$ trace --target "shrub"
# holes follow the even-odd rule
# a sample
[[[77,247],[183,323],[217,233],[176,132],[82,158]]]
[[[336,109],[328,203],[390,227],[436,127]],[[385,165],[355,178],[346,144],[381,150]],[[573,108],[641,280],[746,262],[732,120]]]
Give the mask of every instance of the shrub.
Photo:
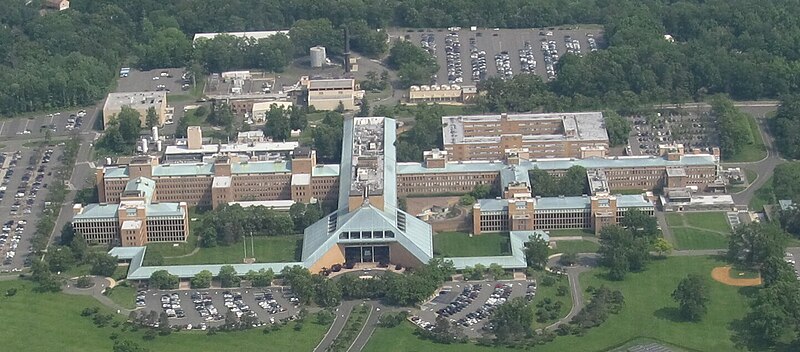
[[[543,286],[551,286],[555,285],[556,281],[557,280],[553,277],[548,275],[543,278],[542,277],[541,284]]]

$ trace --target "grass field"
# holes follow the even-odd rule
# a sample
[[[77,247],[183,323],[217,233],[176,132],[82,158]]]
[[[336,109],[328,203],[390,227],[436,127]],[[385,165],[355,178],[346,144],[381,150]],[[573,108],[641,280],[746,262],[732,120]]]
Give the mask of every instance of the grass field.
[[[113,332],[120,339],[133,341],[152,351],[191,352],[217,350],[265,351],[312,351],[328,329],[328,325],[322,325],[306,322],[300,331],[295,331],[292,324],[278,331],[264,334],[261,328],[241,332],[219,333],[212,336],[199,332],[188,332],[174,333],[168,336],[159,336],[151,341],[142,340],[144,329],[137,332],[123,331],[123,324],[115,328],[111,325],[101,328],[96,327],[89,318],[81,317],[80,312],[87,307],[101,307],[102,313],[111,313],[89,296],[75,296],[58,293],[39,294],[31,292],[29,282],[17,280],[0,282],[0,292],[4,292],[13,287],[19,290],[13,297],[0,296],[0,338],[3,342],[2,351],[24,351],[107,352],[112,350],[113,340],[109,338]],[[117,322],[122,322],[126,317],[118,316]],[[33,339],[32,333],[39,337]]]
[[[770,174],[770,177],[763,186],[759,189],[755,191],[754,196],[750,201],[748,205],[750,211],[763,211],[764,205],[769,204],[774,204],[777,202],[775,198],[774,191],[772,184],[772,177]]]
[[[671,228],[676,227],[683,227],[688,226],[700,228],[712,231],[723,232],[728,232],[731,230],[726,218],[726,214],[722,212],[683,212],[677,213],[674,212],[666,214],[668,224]]]
[[[625,298],[625,306],[619,314],[610,316],[602,326],[590,330],[583,336],[572,336],[558,337],[554,342],[534,348],[537,352],[564,351],[606,351],[636,339],[650,339],[657,340],[686,349],[701,351],[732,351],[736,349],[731,339],[732,331],[728,328],[733,320],[741,318],[748,308],[745,297],[742,293],[751,290],[727,286],[710,279],[710,270],[725,263],[710,257],[671,257],[650,263],[646,272],[630,274],[623,282],[609,281],[604,278],[604,269],[594,270],[581,274],[580,280],[582,289],[591,286],[598,287],[602,285],[621,291]],[[378,328],[364,350],[369,352],[402,351],[482,352],[513,350],[502,348],[481,347],[473,344],[445,345],[434,344],[413,336],[413,326],[407,323],[395,328]],[[701,322],[696,323],[682,321],[678,316],[677,306],[670,296],[680,280],[692,272],[706,278],[710,299],[707,314]]]
[[[726,248],[728,243],[727,235],[731,230],[726,218],[725,212],[682,212],[680,213],[666,213],[667,222],[675,238],[674,245],[676,249],[713,249]]]
[[[756,171],[749,168],[745,168],[744,170],[749,184],[756,181],[759,175],[758,174]]]
[[[682,227],[672,228],[673,234],[676,240],[675,249],[683,250],[694,249],[722,249],[727,248],[728,244],[727,236],[714,232]]]
[[[690,213],[682,213],[686,221],[689,226],[701,228],[713,231],[723,232],[728,233],[731,229],[726,218],[726,214],[722,212],[692,212]]]
[[[563,229],[559,230],[548,230],[549,236],[553,237],[572,236],[581,236],[579,237],[588,236],[595,236],[594,232],[590,230],[586,229]]]
[[[171,257],[185,255],[191,253],[197,246],[197,236],[190,235],[187,242],[169,243],[155,243],[147,244],[147,254],[157,253],[164,257]]]
[[[743,149],[736,155],[729,158],[723,157],[726,162],[751,162],[758,161],[766,157],[766,149],[756,121],[751,115],[748,120],[753,137],[753,144],[745,144]]]
[[[113,301],[123,307],[130,309],[136,308],[135,304],[136,290],[134,287],[126,286],[121,286],[119,285],[107,291],[106,296]]]
[[[572,299],[570,294],[563,296],[556,295],[558,286],[564,285],[569,286],[568,280],[565,276],[559,275],[554,276],[557,280],[555,285],[551,286],[545,286],[541,285],[541,279],[545,274],[540,271],[536,277],[538,284],[537,292],[532,302],[534,305],[532,309],[536,312],[535,304],[549,297],[554,302],[561,302],[562,306],[558,313],[558,318],[541,323],[536,321],[536,316],[534,316],[534,320],[531,325],[533,329],[537,329],[545,327],[566,316],[572,307]]]
[[[585,240],[571,240],[565,241],[556,241],[556,248],[552,250],[555,253],[563,253],[567,252],[580,253],[592,253],[596,252],[599,248],[599,244],[591,241]]]
[[[470,238],[468,234],[459,232],[443,232],[434,235],[434,255],[444,257],[460,257],[510,255],[510,242],[508,233],[488,233],[471,236]]]
[[[298,235],[285,236],[255,237],[253,247],[255,251],[255,257],[257,262],[291,262],[298,261],[301,247],[302,247],[302,236]],[[164,265],[212,264],[237,264],[243,262],[244,254],[244,247],[241,242],[230,246],[220,246],[208,248],[201,248],[193,255],[182,257],[164,258]],[[247,256],[251,258],[251,247],[250,238],[247,241]],[[150,255],[149,249],[146,255]]]

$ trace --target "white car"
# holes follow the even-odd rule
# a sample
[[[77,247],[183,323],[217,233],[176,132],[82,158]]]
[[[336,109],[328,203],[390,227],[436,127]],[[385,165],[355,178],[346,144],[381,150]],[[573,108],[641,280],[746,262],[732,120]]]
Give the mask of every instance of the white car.
[[[157,76],[156,76],[151,79],[153,80],[158,80],[161,78]]]

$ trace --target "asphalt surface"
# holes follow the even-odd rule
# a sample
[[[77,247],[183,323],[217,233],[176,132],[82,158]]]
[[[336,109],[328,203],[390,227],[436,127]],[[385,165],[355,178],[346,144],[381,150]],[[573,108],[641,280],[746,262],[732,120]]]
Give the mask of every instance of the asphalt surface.
[[[587,33],[592,34],[596,40],[601,41],[601,29],[538,29],[534,28],[522,29],[502,29],[480,28],[473,32],[467,27],[463,27],[459,30],[453,31],[445,29],[426,29],[421,31],[417,29],[410,30],[406,29],[391,32],[392,36],[405,38],[415,45],[421,46],[422,35],[433,35],[433,40],[435,47],[434,55],[440,67],[436,80],[436,84],[449,84],[448,79],[445,38],[449,33],[457,33],[461,45],[460,50],[460,55],[463,71],[463,82],[455,84],[464,85],[473,85],[477,83],[472,80],[472,67],[470,53],[470,38],[474,38],[477,51],[485,51],[486,59],[486,77],[499,76],[494,56],[502,52],[508,52],[512,74],[522,73],[519,50],[523,48],[526,41],[530,44],[536,64],[534,73],[547,80],[545,59],[541,46],[541,40],[555,41],[558,55],[563,56],[567,51],[565,36],[569,35],[571,39],[579,41],[582,55],[588,54],[590,50]],[[548,31],[553,35],[547,36]]]
[[[344,301],[335,311],[335,318],[328,331],[315,349],[316,352],[323,352],[327,350],[342,331],[348,318],[354,307],[362,303],[361,301]]]

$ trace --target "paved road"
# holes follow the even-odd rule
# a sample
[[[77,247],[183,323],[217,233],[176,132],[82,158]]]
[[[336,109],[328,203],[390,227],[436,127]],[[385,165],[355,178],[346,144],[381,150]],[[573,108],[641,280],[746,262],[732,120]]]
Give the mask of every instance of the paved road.
[[[89,295],[96,299],[102,304],[116,311],[120,314],[129,315],[132,310],[122,307],[103,294],[103,292],[111,283],[109,278],[94,276],[90,276],[95,285],[90,288],[82,289],[74,286],[75,282],[74,280],[70,279],[67,285],[63,288],[63,292],[67,294],[80,295]]]
[[[372,307],[370,314],[361,330],[347,351],[350,352],[357,352],[362,350],[366,345],[377,327],[380,316],[384,314],[387,309],[373,302],[366,303]]]
[[[728,163],[722,164],[728,167],[744,167],[752,169],[758,173],[757,179],[749,185],[749,187],[743,191],[732,195],[735,204],[744,206],[748,204],[753,197],[755,192],[763,186],[768,181],[776,166],[785,162],[779,155],[774,146],[774,140],[770,134],[766,133],[768,120],[762,115],[757,118],[759,130],[767,150],[767,157],[758,162],[744,163]]]
[[[347,320],[354,307],[361,303],[361,301],[345,301],[337,308],[334,321],[326,334],[314,350],[316,352],[324,352],[329,347],[342,331]]]
[[[572,307],[567,315],[549,326],[545,327],[546,330],[553,330],[562,324],[567,323],[583,309],[584,303],[583,292],[580,286],[579,277],[580,274],[589,270],[597,265],[597,255],[593,253],[579,254],[577,265],[566,269],[572,300]],[[548,266],[554,266],[558,265],[559,256],[550,258]]]

